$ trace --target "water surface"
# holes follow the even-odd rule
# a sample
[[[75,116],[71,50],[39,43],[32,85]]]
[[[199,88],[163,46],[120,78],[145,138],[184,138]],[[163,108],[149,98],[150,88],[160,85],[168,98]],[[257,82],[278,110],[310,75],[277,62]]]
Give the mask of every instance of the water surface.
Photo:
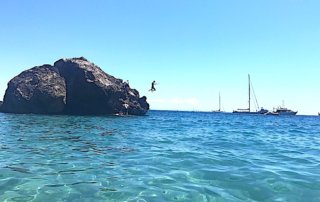
[[[50,116],[28,115],[0,114],[0,201],[320,201],[320,117],[308,117],[302,116],[282,117],[183,112],[150,111],[147,116],[116,117],[112,116]]]

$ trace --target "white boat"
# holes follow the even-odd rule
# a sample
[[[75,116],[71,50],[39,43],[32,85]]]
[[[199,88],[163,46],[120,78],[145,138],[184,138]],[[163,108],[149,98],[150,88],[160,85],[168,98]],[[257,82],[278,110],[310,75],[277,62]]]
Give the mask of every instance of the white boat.
[[[274,109],[274,113],[276,113],[280,115],[296,115],[298,111],[294,111],[284,107],[278,107],[278,109],[277,107],[275,111]]]
[[[250,76],[248,73],[248,104],[249,104],[247,109],[238,109],[233,111],[233,113],[240,114],[264,114],[268,113],[268,110],[265,109],[261,107],[260,109],[259,106],[253,89],[251,82]],[[251,111],[251,87],[252,89],[255,100],[256,107],[256,111]]]
[[[265,115],[271,115],[276,116],[280,114],[272,111],[269,112],[265,113]]]

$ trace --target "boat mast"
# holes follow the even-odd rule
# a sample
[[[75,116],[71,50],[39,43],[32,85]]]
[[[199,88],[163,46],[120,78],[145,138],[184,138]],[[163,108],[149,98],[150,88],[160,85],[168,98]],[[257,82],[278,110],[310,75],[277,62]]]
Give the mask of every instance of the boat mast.
[[[220,91],[219,94],[219,113],[221,110],[221,102]]]
[[[250,82],[251,84],[250,78],[250,74],[248,74],[248,87],[249,101],[248,99],[249,108],[248,109],[250,113],[251,109],[250,111],[251,108],[250,104],[251,102],[251,95]]]

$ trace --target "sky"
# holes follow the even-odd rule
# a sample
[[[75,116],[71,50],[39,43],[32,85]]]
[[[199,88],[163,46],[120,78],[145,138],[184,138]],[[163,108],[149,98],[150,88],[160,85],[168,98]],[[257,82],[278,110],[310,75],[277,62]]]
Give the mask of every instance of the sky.
[[[247,107],[248,99],[247,75],[250,74],[259,105],[270,110],[283,104],[293,110],[298,110],[298,114],[314,115],[320,112],[320,35],[320,0],[159,0],[52,0],[0,0],[0,101],[2,99],[10,79],[27,69],[44,64],[53,64],[57,59],[83,56],[100,67],[106,72],[118,78],[129,81],[131,87],[137,89],[141,95],[147,96],[151,109],[209,111],[218,109],[218,97],[220,91],[223,110],[228,111]],[[153,80],[157,80],[156,91],[152,93],[148,91]]]

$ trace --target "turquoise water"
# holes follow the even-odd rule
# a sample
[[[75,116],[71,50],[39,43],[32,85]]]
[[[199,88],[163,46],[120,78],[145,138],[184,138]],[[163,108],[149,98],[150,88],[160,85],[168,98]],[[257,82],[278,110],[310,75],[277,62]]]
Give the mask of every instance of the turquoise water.
[[[320,117],[308,117],[300,116],[288,117],[180,112],[150,111],[147,116],[137,117],[133,116],[127,117],[102,116],[98,117],[74,116],[49,116],[0,114],[0,201],[201,201],[320,201]]]

